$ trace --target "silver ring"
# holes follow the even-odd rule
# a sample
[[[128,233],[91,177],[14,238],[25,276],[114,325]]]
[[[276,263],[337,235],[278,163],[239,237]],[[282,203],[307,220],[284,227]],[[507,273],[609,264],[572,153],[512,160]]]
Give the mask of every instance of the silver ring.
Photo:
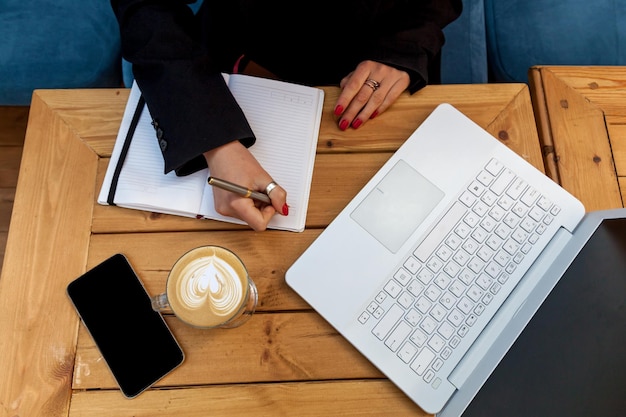
[[[364,83],[364,85],[366,85],[373,89],[373,91],[375,91],[380,87],[380,83],[372,79],[367,79]]]
[[[266,186],[265,190],[265,194],[268,195],[269,195],[272,190],[278,186],[278,185],[276,182],[272,181]]]

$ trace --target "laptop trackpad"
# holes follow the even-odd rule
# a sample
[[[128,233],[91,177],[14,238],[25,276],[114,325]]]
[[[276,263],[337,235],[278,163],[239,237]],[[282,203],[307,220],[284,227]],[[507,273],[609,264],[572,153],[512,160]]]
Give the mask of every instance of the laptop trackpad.
[[[396,164],[374,188],[351,214],[352,219],[356,222],[388,249],[395,254],[406,240],[417,228],[444,196],[443,192],[404,161],[400,159]]]

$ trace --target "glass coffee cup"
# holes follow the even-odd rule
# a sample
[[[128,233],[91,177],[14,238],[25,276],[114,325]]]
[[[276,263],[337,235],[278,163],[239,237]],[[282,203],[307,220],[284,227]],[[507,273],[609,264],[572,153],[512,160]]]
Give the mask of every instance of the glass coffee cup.
[[[206,329],[215,328],[231,328],[239,326],[248,320],[255,311],[258,299],[257,289],[241,259],[231,251],[223,247],[211,245],[194,248],[183,255],[174,264],[167,278],[166,291],[152,298],[152,306],[155,311],[165,312],[170,311],[180,320],[193,327]]]

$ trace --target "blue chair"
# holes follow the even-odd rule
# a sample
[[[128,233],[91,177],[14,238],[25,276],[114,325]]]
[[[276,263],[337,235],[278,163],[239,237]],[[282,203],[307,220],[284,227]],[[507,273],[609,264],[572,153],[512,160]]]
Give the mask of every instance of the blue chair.
[[[445,28],[444,33],[446,40],[441,52],[441,80],[443,84],[459,84],[486,83],[488,79],[488,68],[486,42],[486,31],[484,13],[484,0],[463,0],[463,11],[460,17]]]
[[[58,0],[2,0],[0,7],[0,105],[17,106],[26,106],[30,104],[33,90],[40,88],[82,88],[117,87],[122,85],[122,76],[120,54],[119,29],[109,2],[105,0],[82,0],[78,1]]]
[[[626,65],[626,1],[598,0],[591,2],[587,0],[484,0],[488,58],[491,81],[528,82],[528,69],[534,65]]]

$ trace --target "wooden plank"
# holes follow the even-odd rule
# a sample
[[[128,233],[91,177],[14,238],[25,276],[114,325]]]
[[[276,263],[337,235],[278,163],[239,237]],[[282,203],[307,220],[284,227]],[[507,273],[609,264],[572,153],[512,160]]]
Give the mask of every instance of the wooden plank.
[[[540,66],[539,69],[543,72],[548,72],[553,76],[557,78],[578,94],[602,109],[606,115],[622,115],[626,114],[626,81],[626,67],[622,66]]]
[[[413,95],[403,94],[394,104],[393,109],[368,122],[366,128],[339,130],[332,112],[339,89],[335,87],[324,87],[325,97],[318,152],[323,153],[331,152],[374,151],[388,152],[397,149],[439,103],[449,103],[457,107],[478,124],[486,128],[512,99],[527,88],[524,84],[483,84],[481,85],[451,85],[429,86]],[[101,157],[109,157],[114,143],[129,93],[129,89],[92,89],[86,90],[75,89],[71,90],[38,90],[37,92],[45,101],[49,101],[52,109],[62,118],[75,128],[82,139]]]
[[[544,172],[544,164],[542,156],[532,108],[530,96],[528,90],[524,88],[511,98],[507,105],[502,108],[492,122],[486,128],[490,133],[540,171]]]
[[[201,330],[193,328],[170,316],[167,320],[185,353],[185,363],[157,383],[158,387],[188,386],[214,384],[320,380],[339,380],[384,377],[378,370],[316,313],[310,312],[256,314],[242,326],[232,329]],[[73,389],[101,388],[114,390],[117,386],[90,336],[81,325],[77,350]]]
[[[546,98],[540,68],[534,67],[528,71],[530,90],[534,114],[537,127],[541,150],[543,156],[546,175],[561,185],[556,158],[554,151],[554,141],[552,134],[548,112]]]
[[[312,182],[310,200],[316,203],[309,205],[306,224],[307,228],[323,227],[328,224],[383,164],[390,157],[391,153],[353,153],[349,154],[318,154],[316,159]],[[95,205],[92,229],[94,233],[189,230],[236,230],[249,229],[248,227],[224,222],[194,219],[109,206]],[[96,192],[100,190],[106,168],[107,159],[103,159],[98,177]]]
[[[582,96],[548,68],[541,68],[542,85],[546,99],[546,109],[554,145],[555,159],[559,177],[562,186],[582,201],[587,211],[611,208],[622,207],[622,202],[602,109]]]
[[[335,88],[326,89],[324,112],[325,116],[320,129],[319,153],[329,152],[374,151],[390,152],[396,150],[437,106],[442,103],[451,103],[483,128],[487,128],[514,97],[527,90],[524,84],[482,84],[480,85],[448,85],[428,86],[413,95],[403,94],[393,105],[393,111],[389,111],[368,122],[361,128],[342,131],[337,128],[336,117],[332,116],[333,107],[339,90]],[[475,97],[482,97],[479,101]]]
[[[276,231],[255,232],[251,230],[234,231],[215,231],[201,232],[109,234],[93,235],[91,240],[87,265],[89,269],[117,252],[125,254],[144,283],[149,293],[157,294],[163,291],[169,271],[177,259],[188,250],[202,245],[213,244],[226,247],[238,254],[246,266],[259,291],[258,311],[299,310],[309,309],[308,305],[285,284],[284,277],[286,270],[320,233],[320,229],[313,229],[299,233]]]
[[[0,413],[4,416],[58,416],[67,414],[70,396],[69,383],[72,376],[78,319],[65,294],[65,287],[69,280],[83,271],[87,255],[93,197],[93,183],[84,179],[96,177],[97,157],[77,139],[73,130],[52,112],[35,93],[30,114],[34,122],[29,127],[24,147],[24,153],[18,185],[0,285],[0,367],[2,374],[0,381]]]
[[[214,386],[156,391],[149,391],[130,401],[122,397],[118,391],[78,391],[72,396],[71,412],[74,417],[144,417],[175,416],[198,417],[212,416],[245,417],[252,415],[260,417],[289,417],[350,416],[377,417],[391,415],[395,417],[422,417],[429,416],[413,403],[389,381],[369,380],[268,384],[251,384],[243,386]]]

